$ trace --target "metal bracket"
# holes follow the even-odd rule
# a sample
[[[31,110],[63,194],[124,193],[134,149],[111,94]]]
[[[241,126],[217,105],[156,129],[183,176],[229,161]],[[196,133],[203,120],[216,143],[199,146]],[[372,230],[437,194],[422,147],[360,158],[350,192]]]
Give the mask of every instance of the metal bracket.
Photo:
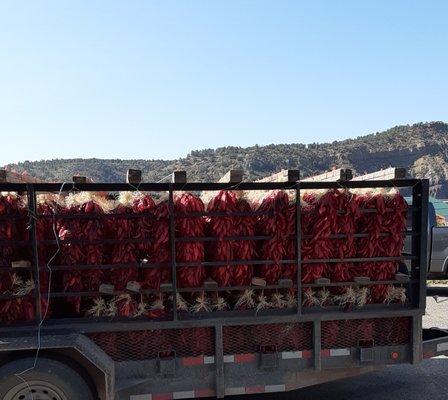
[[[158,358],[158,373],[163,376],[166,377],[172,377],[175,375],[176,369],[176,357],[174,352],[172,352],[168,355],[166,355],[162,353],[159,353]]]
[[[358,342],[359,352],[360,362],[363,363],[371,363],[374,361],[375,357],[375,349],[373,340],[364,340]]]
[[[273,370],[277,368],[278,368],[279,362],[279,358],[277,350],[274,346],[262,346],[260,354],[260,369],[265,370]]]

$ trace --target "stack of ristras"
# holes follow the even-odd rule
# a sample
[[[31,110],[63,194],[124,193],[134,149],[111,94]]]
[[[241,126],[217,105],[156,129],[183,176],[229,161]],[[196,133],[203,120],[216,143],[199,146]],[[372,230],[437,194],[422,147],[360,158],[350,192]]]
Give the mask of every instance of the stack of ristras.
[[[378,245],[381,233],[382,218],[381,217],[385,207],[383,197],[376,194],[371,191],[365,192],[358,192],[355,197],[356,202],[360,213],[357,223],[357,232],[366,236],[356,240],[357,244],[357,257],[367,258],[374,257],[377,252]],[[373,263],[365,262],[355,263],[352,272],[353,276],[361,276],[370,277],[371,269],[374,265]]]
[[[200,198],[190,193],[184,193],[175,199],[174,204],[176,215],[175,231],[177,237],[186,237],[193,238],[192,241],[182,242],[176,243],[176,258],[179,263],[197,263],[200,265],[178,267],[177,272],[177,286],[180,288],[194,288],[202,286],[205,278],[205,269],[200,263],[204,261],[204,243],[201,241],[194,241],[195,238],[203,237],[205,229],[205,219],[201,216],[192,216],[191,213],[204,213],[204,204]]]
[[[42,195],[38,197],[38,202],[37,206],[38,216],[36,223],[36,233],[38,244],[39,267],[40,271],[39,275],[40,279],[41,305],[42,316],[46,318],[50,318],[51,312],[50,305],[48,301],[48,296],[50,285],[53,289],[56,286],[49,280],[53,281],[54,276],[50,273],[51,265],[55,264],[56,257],[58,256],[58,249],[56,244],[45,244],[41,241],[57,240],[56,233],[56,218],[51,216],[59,212],[59,206],[56,200],[50,195]]]
[[[405,239],[404,234],[406,227],[407,204],[403,196],[396,190],[394,189],[385,194],[385,209],[382,220],[382,231],[383,235],[379,238],[378,256],[385,257],[400,257],[403,249]],[[377,263],[377,267],[374,272],[373,279],[378,280],[394,280],[398,268],[399,262],[394,261],[390,262],[385,262]],[[390,286],[377,291],[376,296],[377,300],[381,296],[387,303],[399,301],[400,302],[405,300],[405,289],[399,287]]]
[[[176,215],[175,232],[177,237],[185,237],[192,238],[192,241],[180,242],[176,243],[176,258],[178,262],[198,263],[199,265],[177,267],[177,286],[180,288],[197,288],[203,286],[206,274],[205,269],[200,263],[204,261],[204,242],[200,241],[194,241],[194,238],[199,238],[204,236],[205,230],[205,219],[200,214],[204,213],[205,209],[203,202],[200,198],[190,193],[184,193],[175,199],[174,206]],[[198,354],[205,354],[208,341],[207,335],[210,329],[206,328],[196,328],[192,329],[184,329],[175,340],[178,344],[177,348],[182,348],[189,349]],[[189,297],[194,304],[191,308],[190,312],[206,312],[210,311],[209,302],[203,292]],[[180,295],[180,299],[176,299],[178,305],[185,302]],[[191,215],[195,213],[199,213],[199,215]]]
[[[347,190],[341,190],[335,189],[330,192],[334,199],[333,220],[334,224],[332,230],[332,235],[341,235],[342,237],[338,238],[336,237],[331,239],[331,258],[339,258],[344,259],[356,257],[357,249],[354,235],[356,232],[359,215],[358,205],[355,199],[355,195]],[[352,306],[355,303],[360,306],[364,305],[366,301],[365,289],[359,290],[351,286],[347,287],[332,287],[329,294],[336,296],[333,299],[337,304],[348,307]],[[352,281],[353,277],[354,263],[342,262],[344,263],[329,263],[324,275],[329,278],[332,282],[347,282]]]
[[[345,259],[355,257],[357,250],[354,234],[356,233],[357,226],[356,225],[359,214],[358,206],[355,200],[354,195],[347,190],[333,190],[331,192],[334,197],[334,225],[332,230],[332,234],[345,236],[338,238],[331,239],[332,249],[331,254],[333,258],[341,258]],[[354,266],[349,263],[337,263],[330,266],[328,270],[328,277],[334,282],[349,282],[352,278],[351,272]]]
[[[10,270],[14,255],[14,248],[12,244],[15,239],[14,234],[14,226],[15,222],[14,217],[17,217],[18,200],[17,196],[9,193],[2,193],[0,196],[0,216],[1,220],[0,225],[0,294],[11,290],[13,283],[13,278],[12,271]]]
[[[384,222],[384,217],[386,210],[384,191],[367,191],[356,196],[356,201],[360,210],[360,216],[358,220],[358,233],[367,233],[367,237],[358,239],[357,252],[357,256],[365,258],[380,257],[383,252],[380,246],[381,238]],[[384,262],[367,262],[358,263],[353,269],[354,276],[366,276],[374,280],[387,280],[390,273],[395,274],[395,267],[394,263]],[[381,303],[385,301],[388,288],[388,285],[376,285],[371,287],[370,291],[369,302],[377,303]]]
[[[153,246],[154,214],[156,206],[153,199],[150,195],[142,195],[136,197],[133,204],[133,211],[137,214],[142,214],[135,220],[134,233],[134,237],[145,241],[136,244],[137,255],[139,260],[146,260],[150,263],[153,263]],[[142,278],[142,288],[147,289],[159,289],[161,281],[161,269],[157,267],[143,269]]]
[[[285,258],[291,260],[295,260],[297,257],[297,248],[296,227],[297,219],[296,221],[297,210],[297,206],[295,202],[291,202],[288,207],[287,212],[287,229],[285,233]],[[282,278],[286,279],[290,279],[297,283],[297,263],[292,263],[290,264],[284,264],[282,268]]]
[[[236,236],[237,232],[237,223],[236,218],[226,214],[231,214],[237,212],[237,197],[233,191],[222,190],[208,203],[207,212],[212,213],[221,213],[226,215],[218,216],[211,215],[206,221],[206,232],[207,236],[217,237],[217,241],[208,241],[206,247],[206,257],[207,261],[231,261],[236,259],[236,242],[226,238],[229,236]],[[233,282],[233,276],[238,277],[237,270],[238,266],[225,264],[212,267],[208,270],[210,278],[217,282],[218,287],[229,286],[235,283],[235,285],[242,285],[238,281]]]
[[[393,232],[394,235],[402,235],[406,222],[406,216],[401,214],[407,209],[403,207],[404,199],[399,194],[388,196],[384,190],[379,190],[358,194],[356,198],[360,209],[364,209],[358,221],[358,231],[361,233],[367,233],[369,237],[358,239],[358,257],[390,257],[392,252],[396,251],[395,246],[399,247],[398,255],[400,255],[403,244],[403,239],[398,239],[401,244],[394,243],[393,239],[389,236],[383,238],[383,234]],[[381,281],[393,279],[397,270],[397,262],[364,262],[355,267],[355,272],[359,275],[369,276],[373,281]],[[389,289],[389,285],[373,285],[370,291],[370,302],[375,303],[382,303],[386,301]],[[389,210],[386,209],[386,202],[393,207]],[[402,218],[404,225],[398,221]],[[399,214],[399,217],[395,217],[395,213]],[[396,227],[394,221],[399,222]],[[397,233],[396,228],[401,230]],[[391,232],[386,232],[388,228]]]
[[[314,220],[314,207],[312,204],[308,203],[301,199],[301,260],[305,260],[312,259],[313,249],[312,233]],[[312,283],[314,279],[313,275],[314,271],[313,264],[301,264],[301,279],[303,283]],[[312,299],[312,289],[304,289],[302,294],[304,299],[303,305],[307,307],[312,305],[311,301],[307,301],[308,298]],[[323,272],[324,268],[320,268]]]
[[[258,234],[262,236],[270,236],[271,238],[263,241],[260,250],[260,256],[261,260],[272,261],[272,263],[261,265],[258,271],[259,276],[264,279],[268,285],[277,284],[282,275],[282,265],[280,261],[283,259],[286,253],[286,245],[288,226],[288,217],[289,199],[287,194],[283,191],[272,191],[262,201],[256,211],[264,213],[259,216],[258,225]]]
[[[172,270],[169,264],[171,260],[169,224],[169,202],[165,200],[157,203],[154,212],[154,222],[152,228],[153,246],[152,257],[150,257],[151,262],[164,264],[168,264],[160,269],[161,275],[161,282],[166,283],[172,281]]]
[[[313,191],[305,192],[302,200],[305,204],[302,208],[303,224],[302,234],[311,235],[310,239],[306,240],[302,245],[302,260],[317,259],[331,259],[332,247],[330,236],[335,229],[336,223],[337,201],[336,191],[330,190],[321,192]],[[323,276],[329,268],[333,268],[335,266],[329,266],[324,262],[303,264],[302,277],[302,283],[312,283]],[[307,306],[315,305],[316,301],[314,295],[310,289],[304,289],[304,305]]]
[[[34,283],[31,279],[24,281],[16,274],[12,274],[10,289],[5,293],[14,297],[10,299],[0,300],[0,322],[9,325],[21,321],[32,321],[35,317],[34,297],[32,293],[35,288]]]
[[[58,221],[58,232],[61,245],[61,261],[62,265],[71,266],[74,268],[63,272],[62,280],[64,292],[98,291],[100,286],[104,281],[103,270],[94,268],[89,269],[84,272],[78,267],[81,265],[101,265],[103,261],[103,245],[96,242],[104,238],[104,223],[94,215],[103,214],[103,209],[91,194],[82,192],[78,194],[70,194],[66,200],[66,205],[62,213],[71,216],[75,214],[93,215],[91,218],[63,218]],[[72,311],[76,314],[81,313],[81,298],[78,296],[67,297],[67,302],[73,308]],[[70,240],[82,240],[83,244],[70,243]]]
[[[128,282],[137,280],[138,277],[136,244],[127,240],[134,238],[134,226],[135,220],[131,218],[134,212],[133,208],[134,194],[129,192],[121,192],[116,205],[111,214],[112,219],[109,219],[109,235],[114,239],[120,241],[112,246],[110,263],[116,265],[122,265],[126,267],[112,268],[108,274],[108,282],[114,286],[114,290],[124,290]],[[135,266],[130,265],[135,264]]]
[[[236,235],[241,237],[246,236],[248,237],[256,235],[257,218],[253,215],[244,215],[236,219],[235,226],[236,224]],[[253,240],[240,240],[235,243],[236,249],[234,253],[237,260],[253,260],[257,257],[256,250],[256,242]],[[253,272],[253,267],[251,264],[237,265],[232,271],[232,284],[237,285],[246,286],[251,284]],[[239,212],[251,214],[253,211],[251,204],[246,199],[239,197],[237,201],[237,211]]]
[[[0,300],[0,322],[6,324],[12,324],[19,321],[28,321],[34,319],[35,314],[32,299],[29,295],[34,288],[32,281],[28,279],[25,285],[21,277],[11,271],[12,262],[20,260],[28,256],[28,252],[12,244],[18,240],[25,240],[27,236],[25,228],[26,223],[23,217],[26,216],[26,207],[22,198],[12,193],[4,193],[0,195],[0,216],[2,219],[0,225],[0,294],[7,294],[21,297]],[[29,277],[29,272],[25,274]]]

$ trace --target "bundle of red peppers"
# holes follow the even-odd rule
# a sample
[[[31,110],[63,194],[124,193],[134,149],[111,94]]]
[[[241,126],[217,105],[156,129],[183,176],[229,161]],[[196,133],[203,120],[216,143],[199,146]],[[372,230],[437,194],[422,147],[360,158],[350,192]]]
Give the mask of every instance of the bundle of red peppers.
[[[30,250],[26,244],[28,240],[28,233],[27,229],[28,219],[28,214],[26,206],[26,199],[14,193],[2,193],[0,196],[0,295],[10,295],[11,298],[0,300],[0,323],[7,324],[11,324],[22,321],[29,321],[35,319],[35,309],[34,286],[30,270],[19,269],[15,270],[14,266],[29,258]]]
[[[339,259],[401,256],[403,245],[407,205],[402,195],[395,191],[374,191],[356,192],[340,189],[310,191],[302,194],[300,209],[288,191],[271,191],[257,204],[249,202],[241,192],[224,190],[216,193],[205,206],[199,195],[183,192],[175,193],[171,210],[168,198],[155,200],[147,193],[122,193],[117,199],[107,199],[104,194],[72,193],[65,197],[53,195],[43,196],[38,202],[38,216],[36,225],[42,306],[48,316],[89,316],[166,318],[175,301],[180,311],[209,311],[229,308],[252,309],[295,307],[297,300],[292,289],[263,289],[263,285],[277,285],[280,279],[297,282],[297,229],[300,225],[302,266],[300,272],[302,283],[311,284],[324,277],[332,282],[351,282],[357,277],[365,277],[373,281],[393,280],[398,268],[398,262],[344,262]],[[13,271],[11,266],[14,261],[31,260],[31,247],[16,245],[18,240],[25,242],[29,239],[27,201],[15,194],[1,194],[0,202],[0,294],[22,292],[28,287],[30,292],[16,299],[0,301],[0,321],[7,323],[35,318],[31,271]],[[320,306],[337,305],[347,307],[406,300],[404,289],[389,284],[328,286],[323,285],[316,289],[307,288],[301,293],[304,306]],[[170,220],[170,211],[174,213],[175,256],[177,264],[177,287],[183,289],[195,289],[174,299],[160,292],[160,285],[172,283]],[[254,287],[243,290],[213,292],[203,288],[206,280],[216,282],[218,287]],[[48,292],[65,292],[57,307],[47,303]],[[57,266],[49,283],[49,268]],[[298,226],[296,217],[298,208],[301,212]]]

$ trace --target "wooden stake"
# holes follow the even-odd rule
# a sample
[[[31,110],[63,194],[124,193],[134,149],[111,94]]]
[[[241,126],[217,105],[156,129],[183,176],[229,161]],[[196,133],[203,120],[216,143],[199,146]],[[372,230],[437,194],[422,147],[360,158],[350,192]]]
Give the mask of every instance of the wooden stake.
[[[353,178],[354,181],[377,180],[381,180],[404,179],[406,176],[406,168],[396,168],[392,167],[386,169],[373,172],[358,176]]]
[[[137,184],[141,183],[142,179],[142,172],[141,170],[133,169],[128,169],[126,175],[126,183],[135,184]]]

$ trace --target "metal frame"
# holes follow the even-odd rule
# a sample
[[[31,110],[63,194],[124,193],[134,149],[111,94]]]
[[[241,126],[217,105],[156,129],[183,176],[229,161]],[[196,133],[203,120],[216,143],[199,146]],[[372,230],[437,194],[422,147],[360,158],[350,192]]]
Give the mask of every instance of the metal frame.
[[[176,261],[176,243],[180,241],[197,240],[199,238],[180,238],[175,236],[175,219],[181,216],[174,214],[174,191],[263,190],[279,189],[295,191],[297,211],[296,227],[297,253],[294,260],[282,260],[281,263],[298,264],[297,283],[291,287],[297,290],[298,302],[297,309],[287,310],[269,310],[259,313],[251,311],[231,311],[198,315],[198,318],[186,317],[177,311],[174,300],[172,319],[165,321],[150,321],[142,319],[112,321],[103,319],[75,318],[46,321],[38,327],[41,313],[40,291],[36,290],[37,321],[8,327],[0,326],[0,335],[15,335],[19,332],[33,334],[39,329],[48,334],[67,332],[83,333],[200,327],[213,327],[215,332],[216,385],[218,398],[224,396],[225,390],[223,355],[223,326],[234,325],[248,325],[278,323],[313,322],[314,369],[319,371],[322,367],[321,340],[321,322],[328,320],[339,320],[396,317],[412,317],[412,360],[417,363],[421,357],[422,342],[421,333],[421,318],[425,308],[425,295],[427,263],[427,235],[428,181],[415,179],[399,179],[395,180],[328,182],[299,181],[290,182],[243,182],[235,184],[223,183],[138,183],[138,190],[152,192],[168,192],[170,214],[169,221],[171,253],[172,283],[172,293],[175,299],[178,292],[204,290],[210,292],[215,290],[209,288],[177,289],[176,280],[176,271],[178,266],[187,266],[192,263],[181,263]],[[413,197],[412,230],[404,233],[412,237],[412,253],[398,257],[387,257],[317,260],[301,260],[301,215],[300,194],[301,190],[342,188],[352,189],[359,188],[412,188]],[[303,308],[301,299],[303,287],[323,287],[357,285],[361,283],[350,282],[323,284],[301,284],[301,265],[306,263],[329,262],[350,262],[392,260],[411,260],[411,280],[405,284],[409,285],[410,303],[404,306],[373,305],[353,310],[349,312],[331,307],[327,309]],[[37,286],[39,288],[39,272],[35,218],[40,218],[36,214],[36,192],[67,192],[75,190],[100,191],[135,191],[135,186],[127,184],[93,183],[42,183],[30,184],[0,183],[0,191],[27,192],[30,215],[30,242],[33,252],[33,264],[32,268]],[[228,240],[266,240],[267,236],[229,237]],[[100,294],[96,293],[54,293],[51,297],[62,297]],[[235,260],[225,264],[267,264],[273,261],[243,261]],[[115,268],[110,265],[93,265],[80,268]],[[167,264],[147,264],[138,266],[142,268],[151,268]],[[202,262],[204,266],[222,265],[222,262]],[[285,289],[282,285],[271,285],[263,289]],[[241,290],[245,287],[217,288],[217,290]],[[64,266],[53,266],[52,270],[61,270],[69,268]],[[404,284],[397,280],[380,283],[393,284]],[[217,240],[208,236],[198,240]],[[365,234],[357,234],[356,237],[365,237]],[[214,215],[205,212],[198,215]],[[331,235],[340,239],[343,235]],[[151,293],[156,292],[148,290],[143,293]],[[366,284],[377,284],[373,281]]]
[[[298,264],[297,283],[291,287],[297,290],[298,306],[295,313],[299,321],[310,310],[304,310],[301,304],[302,287],[327,287],[359,285],[357,282],[301,284],[301,264],[319,263],[412,260],[410,291],[412,307],[423,312],[425,306],[426,246],[427,239],[426,235],[428,198],[427,200],[428,180],[400,179],[398,180],[376,181],[318,182],[239,182],[236,190],[262,190],[281,189],[294,191],[297,208],[296,230],[297,254],[295,260],[280,260],[281,264]],[[301,260],[300,241],[305,238],[300,236],[301,220],[300,190],[342,188],[400,187],[402,188],[411,187],[413,192],[412,231],[404,233],[412,237],[412,254],[399,257],[387,257],[336,259],[324,259]],[[208,288],[191,288],[177,289],[176,280],[176,271],[178,266],[197,266],[198,263],[177,262],[175,246],[177,241],[199,240],[195,238],[177,238],[174,231],[176,217],[183,217],[174,213],[174,191],[194,191],[227,189],[231,191],[235,187],[226,183],[171,183],[139,183],[139,191],[167,191],[170,211],[169,221],[171,254],[171,263],[119,265],[91,265],[79,266],[80,269],[107,269],[134,266],[141,268],[150,268],[171,265],[173,283],[172,287],[174,299],[178,292],[213,291]],[[58,191],[69,192],[73,190],[104,191],[135,190],[134,186],[127,184],[76,183],[70,184],[45,183],[29,184],[3,183],[0,187],[1,191],[27,191],[30,216],[30,240],[33,253],[33,271],[36,286],[39,287],[39,271],[35,220],[39,217],[36,208],[36,192]],[[68,293],[52,293],[50,297],[96,296],[102,294],[98,292],[72,292]],[[256,265],[274,263],[270,260],[235,260],[225,263],[230,265],[247,264]],[[334,319],[346,318],[347,313],[340,310],[322,310],[327,316],[330,312]],[[226,291],[243,290],[250,287],[260,289],[256,286],[219,287],[217,291]],[[227,240],[266,240],[266,236],[229,238]],[[40,306],[40,292],[36,289],[37,320],[41,314]],[[222,262],[205,261],[200,264],[207,267],[223,264]],[[176,307],[176,302],[173,302],[173,320],[177,321],[179,317]],[[52,271],[72,269],[68,266],[52,266]],[[237,311],[231,311],[224,314],[228,316],[238,317],[242,314]],[[283,285],[270,285],[264,289],[285,289]],[[86,322],[84,318],[74,318],[69,324]],[[63,328],[49,320],[44,326],[61,328]],[[279,314],[278,310],[270,310],[275,319]],[[210,237],[205,237],[198,239],[205,241],[217,239]],[[100,240],[101,244],[113,242],[115,240]],[[372,281],[361,285],[373,285],[380,283]],[[155,290],[145,290],[143,294],[155,293]],[[146,321],[149,327],[157,321]],[[388,284],[402,283],[398,281],[387,281]],[[204,212],[196,216],[216,214]],[[345,235],[331,235],[337,239]],[[357,237],[363,237],[368,234],[356,234]],[[389,311],[391,307],[384,307],[384,312]],[[374,312],[383,312],[374,307]],[[210,321],[216,319],[212,314]],[[71,242],[83,242],[78,239]],[[3,294],[0,298],[9,298]],[[6,328],[0,326],[0,332]],[[116,322],[109,322],[109,327]],[[114,292],[119,295],[124,292]],[[140,241],[131,239],[129,241]]]

